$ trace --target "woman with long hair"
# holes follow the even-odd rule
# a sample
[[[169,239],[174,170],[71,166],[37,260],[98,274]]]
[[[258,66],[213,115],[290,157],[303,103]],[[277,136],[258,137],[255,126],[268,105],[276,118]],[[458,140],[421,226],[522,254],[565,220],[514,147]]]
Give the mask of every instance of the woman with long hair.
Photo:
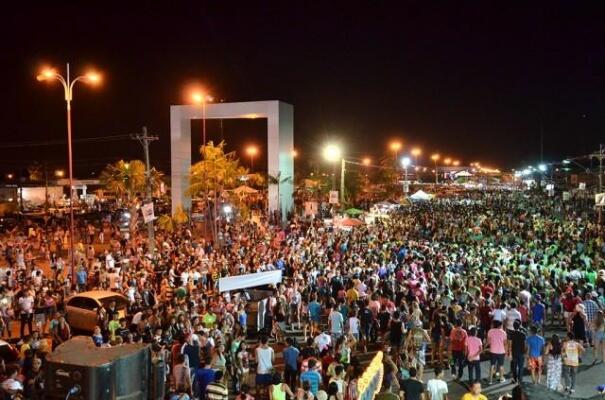
[[[591,327],[593,340],[593,359],[594,357],[593,365],[600,361],[601,362],[605,362],[605,316],[604,311],[600,310],[596,313],[595,317],[591,323]]]
[[[547,358],[547,368],[546,385],[549,390],[559,391],[562,372],[562,344],[558,334],[553,334],[545,349],[545,353]]]

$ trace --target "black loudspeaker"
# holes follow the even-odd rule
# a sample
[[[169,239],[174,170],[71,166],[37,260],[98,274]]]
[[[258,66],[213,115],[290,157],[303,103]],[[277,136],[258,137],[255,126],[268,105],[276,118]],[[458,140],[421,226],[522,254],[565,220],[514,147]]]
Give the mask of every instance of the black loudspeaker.
[[[131,400],[146,400],[148,396],[151,372],[150,348],[143,344],[125,344],[113,347],[96,347],[91,338],[86,336],[78,336],[58,346],[55,351],[47,355],[46,361],[46,399],[64,399],[70,390],[72,391],[71,399],[78,400],[108,400],[112,399]]]

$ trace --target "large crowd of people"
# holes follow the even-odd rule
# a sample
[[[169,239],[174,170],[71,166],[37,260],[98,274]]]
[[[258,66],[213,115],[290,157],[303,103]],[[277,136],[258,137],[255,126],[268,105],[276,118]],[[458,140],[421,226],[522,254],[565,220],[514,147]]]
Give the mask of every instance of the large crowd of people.
[[[154,247],[140,234],[128,239],[116,228],[83,224],[76,237],[74,277],[69,265],[67,220],[61,219],[23,224],[2,236],[0,275],[0,329],[5,340],[16,337],[18,353],[0,366],[2,396],[44,399],[45,355],[74,335],[65,314],[65,300],[78,291],[107,290],[123,294],[127,302],[127,317],[120,317],[114,304],[97,308],[97,327],[89,335],[99,347],[138,342],[149,343],[155,359],[164,360],[170,399],[258,399],[353,400],[359,398],[357,383],[369,355],[378,350],[384,353],[384,377],[377,398],[446,400],[449,387],[445,375],[469,385],[464,400],[483,399],[482,386],[508,381],[545,385],[549,390],[574,393],[579,365],[587,351],[597,364],[605,360],[605,243],[602,230],[591,210],[579,201],[509,192],[485,192],[416,203],[402,207],[370,225],[339,230],[316,219],[292,219],[286,228],[239,221],[222,224],[220,245],[193,232],[192,228],[182,227],[171,233],[157,231]],[[283,278],[258,305],[243,291],[219,293],[218,281],[221,277],[281,269]],[[483,377],[481,364],[490,364],[488,375]]]

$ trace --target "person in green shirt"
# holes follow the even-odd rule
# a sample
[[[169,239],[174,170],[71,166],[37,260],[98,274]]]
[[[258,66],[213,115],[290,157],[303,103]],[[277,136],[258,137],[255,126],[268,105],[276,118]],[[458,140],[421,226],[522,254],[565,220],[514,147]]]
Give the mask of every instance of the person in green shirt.
[[[203,315],[202,319],[202,323],[206,329],[214,329],[216,322],[217,318],[216,314],[213,313],[212,310],[208,309],[206,313]]]
[[[110,340],[113,341],[116,339],[116,332],[119,328],[120,330],[119,314],[115,312],[112,316],[112,320],[108,323],[108,328],[110,335]]]

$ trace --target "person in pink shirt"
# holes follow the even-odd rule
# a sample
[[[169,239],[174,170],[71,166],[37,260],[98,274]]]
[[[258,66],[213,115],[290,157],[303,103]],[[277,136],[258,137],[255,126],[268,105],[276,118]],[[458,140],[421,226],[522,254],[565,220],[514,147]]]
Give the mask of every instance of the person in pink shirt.
[[[497,369],[499,370],[500,381],[502,384],[505,380],[504,375],[504,360],[506,352],[506,346],[507,334],[502,328],[502,321],[495,320],[492,325],[492,329],[489,330],[487,336],[487,342],[490,354],[490,366],[491,364],[489,380],[490,384],[493,383],[493,377]]]
[[[465,345],[465,351],[468,363],[469,382],[473,382],[476,380],[481,380],[480,356],[483,349],[483,344],[480,338],[477,337],[477,327],[472,326],[469,330]]]

